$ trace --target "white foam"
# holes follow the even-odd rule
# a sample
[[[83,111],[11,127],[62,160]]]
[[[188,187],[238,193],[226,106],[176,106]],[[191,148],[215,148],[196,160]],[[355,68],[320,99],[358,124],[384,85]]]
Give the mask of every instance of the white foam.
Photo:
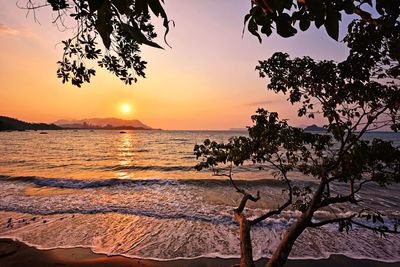
[[[229,185],[223,184],[210,187],[196,183],[161,183],[155,182],[133,187],[121,185],[78,189],[63,189],[48,187],[35,188],[29,183],[16,183],[12,181],[1,181],[0,193],[3,197],[0,200],[0,221],[6,222],[11,217],[15,223],[13,228],[0,227],[0,237],[12,237],[42,249],[81,247],[91,248],[94,252],[109,255],[122,255],[137,258],[148,258],[160,260],[185,259],[203,257],[219,257],[224,258],[239,257],[239,230],[232,211],[241,198]],[[337,226],[333,225],[316,230],[310,229],[301,235],[293,249],[291,258],[315,259],[326,258],[333,254],[340,254],[355,258],[365,258],[391,262],[400,261],[400,236],[390,236],[386,239],[355,226],[349,235],[337,232]],[[255,259],[270,256],[279,242],[282,234],[302,213],[295,210],[286,210],[281,215],[270,218],[253,228],[252,233]],[[257,187],[271,193],[255,204],[251,203],[245,212],[251,219],[267,211],[266,206],[277,206],[273,201],[282,201],[279,188],[260,185]],[[330,210],[316,212],[316,219],[332,216]],[[344,216],[350,213],[337,210],[336,215]],[[38,218],[34,221],[29,220],[34,216]],[[21,220],[28,219],[28,223]]]
[[[132,215],[110,214],[93,214],[89,215],[73,214],[38,216],[34,222],[29,221],[29,225],[22,223],[22,219],[30,220],[33,215],[10,212],[0,212],[0,221],[6,221],[9,217],[14,218],[15,226],[11,229],[0,228],[0,237],[10,237],[42,249],[83,247],[90,248],[93,252],[109,255],[123,255],[129,257],[161,260],[190,259],[201,257],[238,258],[239,252],[238,225],[215,224],[211,222],[164,219],[152,218]],[[348,235],[324,228],[316,230],[307,230],[298,240],[293,248],[290,258],[295,259],[318,259],[327,258],[333,254],[339,254],[354,258],[370,259],[388,262],[396,262],[400,260],[398,248],[400,243],[400,239],[397,235],[383,239],[374,234],[356,229]],[[282,231],[270,224],[270,227],[257,227],[252,230],[253,254],[255,259],[271,256],[281,237]]]

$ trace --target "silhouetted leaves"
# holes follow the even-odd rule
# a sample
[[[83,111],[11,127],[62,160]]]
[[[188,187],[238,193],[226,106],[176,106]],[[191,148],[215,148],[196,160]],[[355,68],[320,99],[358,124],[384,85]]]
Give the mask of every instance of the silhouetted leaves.
[[[112,16],[111,9],[111,4],[110,2],[105,0],[99,7],[97,10],[97,17],[95,25],[95,27],[97,31],[100,35],[103,41],[103,43],[106,49],[110,49],[111,41],[111,36],[110,36],[113,30],[112,22],[111,20]]]
[[[299,25],[299,26],[302,31],[306,31],[310,26],[311,24],[310,20],[306,19],[301,19]]]
[[[59,15],[56,20],[62,24],[62,17],[69,13],[72,18],[76,20],[76,35],[63,42],[64,50],[63,58],[58,62],[59,68],[57,72],[57,77],[61,78],[63,83],[70,81],[74,85],[80,87],[83,83],[88,82],[95,73],[95,69],[87,67],[87,61],[96,60],[99,66],[107,69],[127,84],[131,84],[137,81],[137,77],[145,77],[146,62],[140,58],[140,45],[145,45],[157,48],[163,48],[152,40],[157,36],[150,20],[151,14],[162,18],[165,31],[164,39],[169,30],[169,21],[162,5],[163,0],[85,0],[81,1],[61,0],[46,0]],[[100,36],[104,49],[100,47],[95,40]]]
[[[260,164],[267,162],[276,170],[274,176],[288,183],[291,206],[302,212],[297,229],[304,229],[305,225],[315,227],[337,222],[339,230],[348,232],[355,225],[369,229],[383,235],[388,232],[397,232],[397,224],[392,231],[385,224],[384,216],[377,211],[367,210],[359,214],[353,213],[346,217],[335,217],[319,222],[312,222],[314,213],[321,208],[346,203],[350,205],[361,205],[359,192],[369,183],[385,186],[400,182],[400,147],[396,147],[390,142],[379,139],[364,140],[366,132],[390,126],[394,130],[400,129],[400,106],[399,53],[400,25],[398,18],[400,11],[397,3],[390,1],[378,4],[382,18],[373,19],[351,1],[310,1],[299,1],[293,13],[283,11],[292,8],[283,1],[253,1],[254,5],[245,19],[251,33],[260,38],[258,30],[269,36],[274,22],[278,33],[285,38],[295,34],[295,29],[291,27],[295,21],[300,21],[300,29],[307,30],[313,20],[317,27],[324,25],[329,35],[337,41],[341,10],[350,14],[357,13],[362,19],[351,22],[344,41],[350,49],[348,58],[340,63],[330,60],[315,60],[309,57],[291,59],[288,54],[277,52],[268,59],[260,62],[256,68],[261,78],[269,78],[268,89],[288,96],[287,101],[298,106],[298,117],[318,118],[326,121],[324,128],[328,131],[323,134],[312,134],[290,126],[286,120],[280,120],[277,113],[259,109],[252,117],[254,125],[248,128],[248,137],[232,137],[227,144],[207,140],[201,145],[196,145],[195,152],[198,159],[197,169],[212,168],[214,172],[225,165]],[[291,172],[298,177],[298,172],[313,177],[319,182],[318,188],[311,188],[294,184],[288,178]],[[349,190],[340,194],[331,192],[331,185],[342,185]],[[369,224],[361,223],[364,218]],[[372,5],[367,1],[361,1],[365,4]]]
[[[330,8],[327,12],[324,24],[325,28],[327,32],[330,37],[337,41],[339,37],[339,23],[341,19],[341,15],[340,15],[339,11],[331,9]]]
[[[374,5],[372,1],[356,0],[358,1],[349,0],[309,0],[305,1],[289,0],[280,1],[268,0],[253,0],[250,12],[246,15],[245,24],[248,23],[248,30],[260,40],[260,36],[259,29],[261,29],[261,33],[270,36],[274,27],[279,35],[283,37],[290,37],[296,34],[297,30],[293,27],[298,20],[301,31],[307,31],[312,21],[317,28],[319,28],[324,25],[325,30],[332,39],[339,40],[339,24],[341,20],[341,14],[356,15],[363,21],[379,27],[385,27],[389,28],[395,25],[399,15],[400,5],[400,1],[394,0],[387,1],[383,0],[377,0]],[[382,17],[374,18],[371,14],[376,12]]]
[[[66,0],[47,0],[47,1],[51,6],[53,10],[54,11],[55,11],[68,8],[69,6],[69,5]]]

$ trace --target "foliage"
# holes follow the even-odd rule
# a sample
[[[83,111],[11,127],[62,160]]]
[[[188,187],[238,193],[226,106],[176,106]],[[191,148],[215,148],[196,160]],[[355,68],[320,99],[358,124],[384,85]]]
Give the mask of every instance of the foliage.
[[[38,8],[49,7],[57,14],[54,22],[61,27],[65,27],[65,20],[68,16],[72,17],[76,24],[74,36],[62,42],[64,46],[62,59],[58,63],[57,77],[61,79],[63,83],[71,81],[73,85],[80,87],[85,82],[89,82],[96,72],[89,62],[96,61],[99,66],[108,70],[127,84],[137,81],[137,77],[145,77],[145,70],[147,62],[140,57],[140,49],[142,45],[158,48],[163,48],[153,41],[157,35],[151,20],[151,14],[162,18],[167,35],[169,28],[169,21],[162,5],[163,0],[62,0],[48,0],[42,5],[35,5],[29,0],[25,8],[34,11]],[[104,46],[103,50],[98,47],[98,40],[99,35]]]
[[[241,228],[242,250],[251,250],[242,254],[251,259],[242,263],[252,267],[250,227],[293,206],[303,214],[288,230],[269,263],[269,266],[283,266],[296,239],[308,227],[317,227],[336,222],[340,231],[350,231],[353,224],[381,233],[398,233],[397,225],[392,230],[386,226],[381,214],[361,205],[357,194],[366,184],[375,183],[385,187],[400,180],[400,149],[389,142],[377,139],[369,141],[363,139],[366,132],[389,126],[395,131],[400,130],[400,94],[399,90],[400,60],[400,0],[252,0],[251,10],[245,17],[246,28],[261,41],[261,33],[269,37],[275,29],[281,37],[291,37],[297,33],[296,23],[301,31],[307,31],[312,23],[319,29],[322,25],[331,38],[339,40],[339,24],[344,14],[355,15],[360,19],[351,21],[344,41],[350,49],[348,59],[339,63],[327,60],[317,61],[307,57],[291,59],[287,54],[277,53],[257,66],[260,76],[270,78],[268,89],[278,93],[287,94],[290,103],[300,105],[298,116],[312,118],[320,116],[326,119],[326,134],[314,135],[288,125],[287,121],[278,119],[278,114],[261,109],[253,116],[254,126],[249,128],[249,136],[232,138],[227,144],[206,140],[194,149],[199,162],[196,169],[213,168],[215,174],[227,176],[236,190],[244,197],[234,212]],[[160,0],[48,0],[42,5],[35,5],[29,0],[26,6],[28,10],[49,6],[57,13],[56,22],[63,25],[65,15],[70,15],[76,22],[76,35],[64,42],[64,53],[57,72],[58,77],[79,87],[95,74],[95,69],[86,65],[88,61],[97,61],[98,65],[107,69],[126,83],[136,82],[137,77],[143,77],[146,63],[140,56],[140,46],[145,45],[161,48],[154,40],[156,34],[151,19],[151,14],[162,17],[167,35],[169,28],[169,22]],[[244,211],[247,201],[258,201],[260,197],[259,191],[255,196],[238,187],[232,177],[233,166],[247,163],[270,163],[276,170],[275,174],[287,187],[287,200],[274,210],[266,210],[264,214],[251,220],[246,219]],[[314,220],[314,213],[319,209],[345,203],[359,207],[359,212],[343,217],[337,216],[321,221]],[[290,179],[294,171],[315,177],[319,186],[312,188],[295,186]],[[345,195],[332,192],[330,188],[333,183],[347,185],[348,191]],[[220,164],[229,166],[228,173],[217,171]],[[96,41],[99,35],[105,48],[100,50]]]
[[[298,106],[298,116],[312,119],[316,117],[325,119],[326,134],[312,134],[288,125],[287,120],[278,120],[278,114],[260,108],[252,118],[254,125],[248,128],[249,137],[234,137],[226,144],[206,140],[203,144],[194,146],[195,153],[198,159],[197,169],[212,168],[216,174],[227,176],[237,191],[243,195],[242,200],[234,212],[241,228],[241,237],[246,235],[250,227],[291,207],[299,210],[302,214],[293,225],[288,228],[267,266],[284,266],[294,243],[298,237],[307,227],[317,227],[334,223],[338,225],[339,231],[350,231],[353,225],[366,228],[383,235],[387,233],[398,233],[397,223],[391,228],[385,224],[384,215],[362,203],[359,194],[367,183],[385,186],[400,182],[400,147],[396,147],[390,142],[378,139],[365,140],[365,133],[385,127],[389,127],[395,131],[400,130],[400,100],[399,55],[400,25],[398,21],[399,9],[391,9],[391,5],[399,5],[396,1],[377,1],[376,7],[381,16],[376,20],[362,13],[362,19],[351,22],[344,41],[350,49],[348,58],[341,63],[328,60],[317,61],[307,57],[291,59],[286,53],[275,53],[269,60],[260,61],[256,68],[261,78],[269,78],[268,90],[287,95],[290,103]],[[238,187],[232,177],[235,166],[247,163],[267,163],[275,168],[275,176],[282,180],[286,186],[287,200],[274,210],[267,210],[257,218],[247,219],[244,211],[247,201],[258,201],[260,197],[259,191],[256,196]],[[279,19],[284,9],[290,10],[293,5],[284,5],[271,13],[271,8],[259,10],[263,4],[278,1],[257,1],[252,8],[264,16],[271,16],[271,20],[260,20],[251,15],[245,16],[249,23],[249,30],[257,35],[257,29],[250,25],[251,19],[258,20],[263,26],[270,27],[273,20],[277,25],[277,32],[285,37],[293,35],[279,30]],[[345,204],[354,206],[351,210],[359,209],[346,216],[335,214],[330,218],[320,221],[315,220],[314,215],[317,210]],[[311,6],[317,2],[326,4],[324,11],[318,13],[324,16],[330,7],[326,1],[299,1],[297,6],[307,14],[309,21],[328,23],[326,17],[317,19]],[[317,184],[313,187],[300,187],[292,183],[291,177],[299,173],[316,178]],[[252,257],[250,238],[240,240],[248,246],[241,246],[242,257]],[[347,188],[347,192],[333,192],[331,188],[333,184]],[[253,260],[241,261],[241,266],[254,266]],[[221,174],[220,166],[228,165],[229,172]],[[293,11],[292,18],[298,16]],[[281,3],[288,3],[293,1],[281,1]],[[286,25],[293,25],[291,20]],[[342,1],[354,3],[358,1]],[[370,2],[364,0],[361,4]],[[268,35],[268,31],[261,29]]]
[[[365,21],[383,28],[391,28],[395,23],[400,11],[400,2],[396,0],[378,0],[373,2],[372,0],[276,0],[252,0],[252,6],[249,12],[245,17],[245,22],[249,31],[261,41],[261,33],[269,37],[275,28],[278,34],[283,37],[290,37],[296,34],[297,30],[295,26],[297,23],[301,31],[307,31],[312,23],[318,28],[323,26],[330,37],[336,40],[339,38],[339,24],[342,18],[343,13],[350,15],[357,15]],[[379,18],[374,18],[374,14],[379,14]]]
[[[287,200],[274,210],[266,210],[258,218],[246,219],[248,225],[252,226],[291,207],[300,211],[302,215],[296,224],[288,229],[287,235],[294,235],[294,238],[284,238],[282,243],[292,240],[292,244],[285,245],[289,250],[286,254],[280,255],[280,264],[271,266],[282,266],[288,257],[290,249],[297,237],[308,227],[318,227],[336,222],[339,231],[350,231],[354,224],[384,235],[388,233],[398,233],[397,225],[390,229],[383,220],[384,215],[364,204],[358,195],[367,183],[385,186],[400,182],[400,148],[387,141],[376,139],[370,141],[362,139],[365,132],[387,124],[387,120],[379,121],[385,111],[392,107],[391,96],[380,92],[382,85],[377,87],[378,99],[373,88],[371,94],[362,94],[357,90],[351,91],[346,95],[348,100],[343,99],[338,103],[336,90],[326,90],[311,83],[304,77],[304,84],[299,85],[300,96],[291,101],[299,101],[306,95],[311,99],[320,101],[314,106],[321,107],[322,112],[328,119],[327,134],[316,134],[305,132],[301,129],[289,126],[286,120],[279,120],[277,114],[260,108],[252,118],[254,125],[248,128],[249,136],[233,137],[226,144],[207,140],[194,148],[195,154],[199,161],[195,168],[199,170],[212,167],[214,174],[227,176],[236,190],[243,195],[242,201],[234,211],[236,217],[243,216],[247,200],[256,201],[260,200],[260,192],[256,196],[239,188],[232,177],[233,167],[248,163],[268,163],[275,168],[275,176],[286,185]],[[301,75],[296,79],[290,75],[305,72],[311,73],[320,66],[299,64],[292,69],[286,65],[293,66],[291,61],[275,61],[276,57],[281,57],[283,54],[276,54],[269,61],[263,62],[264,68],[273,68],[285,65],[286,75],[282,75],[282,71],[267,73],[277,84],[281,83],[290,88],[287,83],[300,83]],[[313,216],[317,210],[344,204],[354,205],[352,211],[358,207],[359,212],[352,212],[347,216],[331,214],[332,217],[322,221],[316,221]],[[292,182],[291,178],[299,173],[315,178],[318,183],[313,187],[300,187]],[[346,185],[348,192],[332,192],[330,188],[334,185]],[[322,86],[326,72],[321,72],[316,78]],[[390,86],[393,96],[399,96],[399,88],[395,89]],[[219,167],[229,165],[229,173],[224,173]],[[388,114],[396,113],[395,122],[399,122],[398,110],[392,110]],[[364,102],[361,108],[356,105],[354,101]],[[357,109],[363,109],[356,115]],[[310,112],[307,107],[305,115]],[[332,82],[328,78],[327,83]]]
[[[65,28],[64,21],[70,15],[76,22],[76,34],[69,39],[63,41],[64,49],[63,57],[58,63],[57,75],[64,83],[69,81],[79,87],[85,82],[90,82],[91,78],[96,72],[94,68],[88,66],[88,61],[96,61],[99,66],[107,69],[127,84],[137,81],[137,77],[145,77],[146,62],[140,57],[140,45],[147,45],[152,47],[161,48],[153,39],[157,36],[151,20],[151,14],[162,18],[165,31],[164,39],[169,30],[169,21],[162,4],[163,0],[43,0],[44,4],[34,4],[31,0],[27,0],[26,9],[34,11],[38,8],[49,7],[56,13],[55,23]],[[250,33],[256,36],[261,43],[261,33],[269,37],[275,29],[281,37],[290,37],[297,33],[296,23],[302,31],[308,30],[312,21],[318,29],[323,25],[327,32],[333,39],[338,40],[339,36],[339,24],[344,13],[351,15],[358,15],[364,22],[377,29],[375,36],[370,36],[373,41],[371,45],[377,44],[383,35],[387,39],[391,33],[398,32],[398,18],[400,11],[400,2],[396,0],[336,0],[251,0],[252,6],[249,12],[245,17],[245,25]],[[389,44],[390,48],[389,57],[398,61],[400,57],[400,44],[397,37]],[[97,40],[99,35],[104,48],[98,45]],[[398,66],[393,71],[398,75],[400,71]],[[352,40],[345,40],[349,45]],[[364,30],[359,28],[353,30]]]

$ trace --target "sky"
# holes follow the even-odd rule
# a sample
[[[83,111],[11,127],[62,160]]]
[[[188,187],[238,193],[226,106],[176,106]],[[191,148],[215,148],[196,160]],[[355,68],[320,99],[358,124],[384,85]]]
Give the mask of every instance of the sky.
[[[233,1],[229,0],[165,0],[165,9],[170,19],[174,19],[175,25],[167,36],[168,41],[172,48],[168,48],[160,38],[159,43],[164,46],[165,50],[143,47],[142,58],[148,62],[145,79],[140,78],[136,84],[128,86],[105,70],[97,67],[97,73],[90,84],[86,84],[79,88],[61,82],[56,76],[57,63],[62,54],[62,47],[59,43],[70,36],[71,32],[59,30],[52,22],[51,8],[41,9],[36,15],[40,23],[35,23],[33,15],[17,7],[16,0],[0,0],[0,80],[0,115],[13,117],[30,122],[53,122],[59,119],[79,119],[99,117],[114,117],[126,119],[137,119],[154,128],[182,130],[223,130],[233,128],[241,128],[251,125],[250,116],[260,107],[279,112],[280,118],[289,119],[289,123],[295,126],[314,123],[322,125],[321,121],[306,121],[302,118],[297,118],[296,108],[286,101],[286,97],[266,90],[268,80],[259,78],[255,68],[259,60],[268,59],[275,51],[288,52],[292,57],[310,56],[316,59],[343,60],[347,55],[348,51],[344,44],[330,39],[324,29],[316,30],[312,25],[311,30],[286,39],[280,37],[275,33],[270,37],[264,37],[262,44],[247,31],[242,38],[243,20],[250,7],[250,0]],[[159,36],[163,35],[163,27],[158,27]],[[23,5],[27,0],[18,0],[19,5]],[[342,38],[345,32],[342,24],[341,34]]]

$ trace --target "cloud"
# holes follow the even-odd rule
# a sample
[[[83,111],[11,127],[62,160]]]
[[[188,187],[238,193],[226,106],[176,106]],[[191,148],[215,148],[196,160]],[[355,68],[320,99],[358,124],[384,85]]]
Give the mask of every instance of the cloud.
[[[12,28],[9,27],[4,24],[0,23],[0,36],[20,36],[22,32],[16,29]]]
[[[37,35],[33,32],[26,28],[19,28],[7,26],[6,24],[2,23],[0,23],[0,37],[8,37],[25,38],[32,39],[38,41],[40,40]]]
[[[260,107],[273,104],[277,103],[277,101],[265,100],[260,100],[262,101],[257,101],[244,104],[247,106],[255,106]]]

